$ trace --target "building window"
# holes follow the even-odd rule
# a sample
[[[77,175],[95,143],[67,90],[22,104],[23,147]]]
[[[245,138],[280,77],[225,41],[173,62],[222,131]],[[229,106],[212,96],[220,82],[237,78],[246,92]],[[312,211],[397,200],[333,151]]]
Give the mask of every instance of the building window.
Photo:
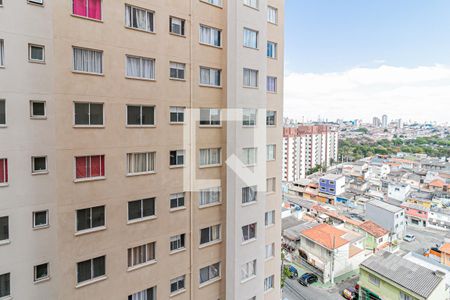
[[[200,245],[202,245],[218,241],[221,239],[221,225],[219,224],[220,225],[216,225],[201,229],[200,232]]]
[[[252,166],[256,164],[257,162],[257,148],[243,148],[243,150],[242,163],[247,166]]]
[[[33,228],[37,229],[40,228],[45,228],[49,226],[49,214],[48,210],[43,210],[45,211],[39,211],[33,212]]]
[[[128,220],[131,221],[140,220],[144,220],[155,216],[155,198],[149,198],[145,199],[133,201],[128,202]]]
[[[219,126],[221,125],[220,114],[220,109],[210,108],[201,108],[200,111],[200,125],[209,126]]]
[[[106,256],[101,256],[96,258],[95,258],[84,261],[77,263],[77,283],[81,283],[105,276],[106,272],[105,267],[106,260]]]
[[[133,294],[128,296],[128,300],[156,300],[156,286],[151,288],[150,288]]]
[[[74,47],[73,49],[74,61],[74,71],[79,72],[89,73],[96,74],[103,74],[103,66],[102,62],[103,52],[98,50],[93,50]]]
[[[5,63],[5,56],[4,52],[5,54],[4,47],[4,40],[2,39],[0,39],[0,67],[3,67]]]
[[[155,108],[154,106],[132,105],[127,105],[127,125],[130,126],[154,126],[155,124]]]
[[[257,110],[258,109],[250,108],[245,108],[242,110],[243,114],[242,121],[243,126],[256,126]]]
[[[265,278],[264,281],[264,291],[267,291],[274,288],[274,275],[272,275],[270,276]]]
[[[185,207],[185,193],[177,193],[175,194],[171,194],[170,197],[170,209],[183,208]]]
[[[43,263],[45,264],[42,264],[34,266],[34,282],[37,282],[42,281],[49,278],[49,264],[47,263]]]
[[[210,148],[208,149],[200,149],[200,166],[206,166],[217,165],[221,164],[221,148]]]
[[[172,294],[180,292],[184,290],[185,288],[185,275],[181,276],[171,280],[170,283],[170,293]]]
[[[9,239],[9,217],[7,216],[3,216],[1,217],[0,218],[0,245],[1,243],[1,242],[8,241]]]
[[[267,91],[272,93],[276,93],[277,91],[277,79],[276,77],[268,76],[267,79]]]
[[[170,65],[170,78],[173,79],[177,79],[181,80],[185,79],[185,67],[186,65],[182,63],[171,62]]]
[[[28,3],[36,4],[38,5],[42,5],[44,4],[44,0],[27,0]],[[2,3],[2,1],[0,1],[0,6]]]
[[[78,231],[91,230],[89,229],[101,228],[105,226],[105,206],[98,206],[84,209],[80,209],[76,211],[76,230]]]
[[[126,70],[126,74],[127,78],[131,78],[151,80],[155,80],[155,59],[151,58],[140,57],[134,56],[126,55],[126,64],[127,62]]]
[[[180,123],[180,124],[184,123],[185,113],[185,107],[170,107],[170,122],[173,123]]]
[[[276,145],[274,144],[270,144],[268,145],[267,146],[267,161],[272,161],[276,159]]]
[[[184,150],[174,150],[170,151],[170,166],[183,166],[184,164],[184,157],[185,153]]]
[[[43,45],[39,45],[29,44],[29,61],[32,62],[38,62],[42,63],[45,62],[45,48]]]
[[[244,242],[245,242],[256,239],[256,232],[257,224],[255,223],[251,223],[253,224],[246,225],[242,227],[243,241]]]
[[[259,71],[255,70],[244,68],[243,73],[243,83],[244,87],[250,87],[254,88],[258,87],[258,72]]]
[[[9,183],[8,182],[8,160],[5,158],[0,158],[0,185]]]
[[[6,125],[6,100],[2,99],[0,99],[0,127],[2,127]]]
[[[257,9],[258,9],[259,5],[259,0],[244,0],[244,5]]]
[[[274,178],[268,178],[266,179],[266,183],[267,193],[272,193],[276,191],[276,178],[272,177]]]
[[[200,284],[207,283],[205,282],[211,281],[220,277],[220,262],[219,262],[200,269]]]
[[[200,25],[200,43],[201,43],[217,47],[221,47],[221,30],[211,27],[203,25]]]
[[[273,42],[268,41],[267,44],[267,57],[275,59],[277,58],[277,44]]]
[[[101,20],[102,18],[102,0],[73,0],[73,14],[75,15],[97,20]]]
[[[221,187],[212,187],[214,188],[202,189],[199,194],[200,198],[199,199],[199,203],[200,207],[213,204],[220,203],[221,201],[220,195],[221,191]]]
[[[185,20],[178,18],[174,17],[170,17],[170,32],[179,35],[185,35]]]
[[[369,274],[369,282],[378,287],[380,286],[380,279],[376,277],[371,274]]]
[[[92,178],[92,179],[104,177],[105,175],[105,155],[94,155],[92,156],[84,156],[75,158],[76,162],[76,179]]]
[[[265,245],[265,259],[268,259],[274,257],[275,247],[275,243],[270,243],[272,244]]]
[[[276,111],[267,111],[266,116],[266,125],[269,126],[276,126]]]
[[[127,27],[136,29],[148,32],[154,32],[154,12],[152,11],[136,7],[126,4],[125,7],[125,23]]]
[[[171,237],[170,238],[170,251],[174,251],[184,249],[185,247],[185,234],[181,234]]]
[[[255,186],[248,186],[250,187],[246,187],[242,188],[242,204],[250,203],[258,201],[257,200],[257,187]]]
[[[37,101],[33,100],[31,101],[30,102],[30,117],[33,119],[45,119],[46,117],[46,102],[44,101]]]
[[[219,69],[204,67],[200,67],[200,84],[203,85],[219,87],[221,86],[221,70]]]
[[[74,102],[74,121],[75,125],[88,126],[99,126],[103,125],[103,103],[90,103]]]
[[[48,172],[47,167],[47,157],[45,156],[41,156],[37,157],[37,156],[31,158],[32,162],[32,174],[44,174]]]
[[[222,6],[222,0],[203,0],[201,1],[206,2],[213,5],[218,6]]]
[[[408,295],[401,291],[400,292],[400,300],[414,300],[414,298],[412,296]]]
[[[155,172],[155,162],[156,152],[146,152],[142,153],[127,153],[127,175],[134,175],[147,174]]]
[[[252,261],[241,265],[241,282],[243,282],[247,280],[256,276],[256,259]]]
[[[147,263],[155,260],[156,259],[155,252],[155,248],[156,242],[152,242],[146,244],[131,248],[128,249],[128,266],[129,268]]]
[[[267,13],[267,20],[268,22],[273,24],[277,24],[278,18],[278,9],[270,6],[268,6]]]
[[[244,47],[252,48],[257,49],[258,47],[258,31],[253,30],[248,28],[244,28],[243,31],[243,43]]]
[[[272,211],[266,212],[265,215],[265,226],[267,227],[275,224],[275,212],[274,210]]]
[[[0,274],[0,298],[10,296],[10,273]]]

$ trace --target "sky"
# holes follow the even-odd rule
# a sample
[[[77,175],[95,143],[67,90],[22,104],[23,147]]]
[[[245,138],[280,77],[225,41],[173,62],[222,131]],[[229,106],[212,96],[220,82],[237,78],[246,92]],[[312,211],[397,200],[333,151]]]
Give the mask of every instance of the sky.
[[[450,122],[450,0],[285,0],[285,116],[302,121],[322,119],[335,120],[339,118],[347,120],[360,119],[371,121],[374,116],[388,115],[390,119],[446,122]]]

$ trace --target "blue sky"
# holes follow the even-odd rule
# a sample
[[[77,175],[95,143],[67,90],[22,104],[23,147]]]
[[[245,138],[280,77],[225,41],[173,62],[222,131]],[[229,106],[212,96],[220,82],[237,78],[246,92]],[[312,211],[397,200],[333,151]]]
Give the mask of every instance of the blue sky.
[[[286,116],[298,119],[315,120],[319,116],[333,120],[338,118],[370,120],[375,116],[387,113],[391,119],[400,118],[407,120],[450,122],[450,117],[442,111],[450,110],[450,0],[285,0],[286,69],[285,92],[286,96],[285,107]]]

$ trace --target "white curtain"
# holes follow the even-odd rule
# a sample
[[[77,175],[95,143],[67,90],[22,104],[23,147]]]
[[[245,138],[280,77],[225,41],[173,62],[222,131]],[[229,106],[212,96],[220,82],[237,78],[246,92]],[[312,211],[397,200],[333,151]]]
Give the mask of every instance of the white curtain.
[[[256,31],[244,28],[244,40],[243,42],[246,47],[256,48],[257,46],[257,33]]]
[[[201,68],[200,71],[200,82],[203,84],[211,84],[210,79],[210,69],[205,68]]]
[[[274,77],[269,77],[271,76],[267,77],[267,91],[272,92],[276,92],[276,78]]]
[[[212,29],[204,26],[200,26],[200,41],[203,43],[210,44],[211,42],[210,34]]]
[[[74,48],[74,70],[79,71],[95,73],[102,73],[102,51],[87,50],[89,49]]]
[[[151,32],[153,31],[153,15],[151,12],[126,5],[125,16],[126,25],[129,27],[135,28]]]
[[[127,76],[132,77],[144,78],[149,79],[154,79],[155,75],[155,69],[154,67],[155,63],[153,59],[144,58],[138,57],[127,56]]]
[[[277,19],[277,11],[276,9],[272,7],[268,7],[267,14],[268,12],[268,21],[272,23],[276,23]]]

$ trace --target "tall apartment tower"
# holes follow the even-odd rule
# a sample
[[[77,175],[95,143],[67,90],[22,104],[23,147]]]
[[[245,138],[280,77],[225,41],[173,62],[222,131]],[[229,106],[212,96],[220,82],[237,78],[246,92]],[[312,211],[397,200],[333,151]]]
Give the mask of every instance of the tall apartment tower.
[[[0,299],[116,299],[147,300],[164,299],[217,300],[280,299],[281,198],[284,20],[284,0],[66,0],[0,0]]]
[[[387,128],[388,126],[388,117],[387,115],[383,115],[382,118],[382,126],[383,128]]]
[[[337,128],[327,125],[302,125],[295,127],[288,127],[284,128],[283,139],[283,171],[282,180],[290,182],[306,177],[309,171],[319,165],[329,167],[332,161],[336,162],[338,157],[338,144],[339,134]]]

